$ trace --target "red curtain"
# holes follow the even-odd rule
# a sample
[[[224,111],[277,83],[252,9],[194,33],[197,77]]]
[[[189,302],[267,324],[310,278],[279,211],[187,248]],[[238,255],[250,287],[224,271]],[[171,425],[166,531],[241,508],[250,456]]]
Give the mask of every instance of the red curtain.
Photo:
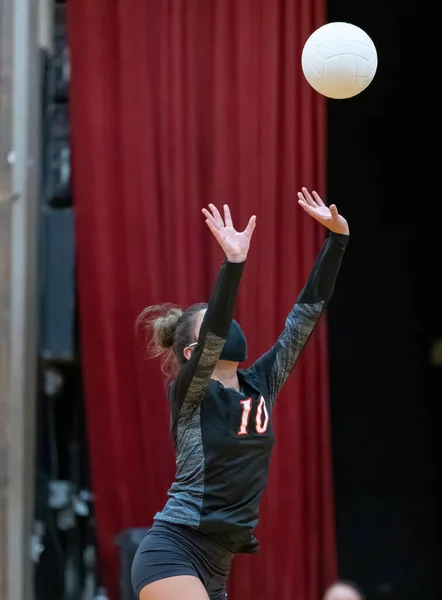
[[[187,304],[207,299],[223,256],[205,226],[200,207],[229,202],[236,225],[245,226],[250,215],[257,214],[257,227],[241,287],[237,315],[248,336],[251,361],[273,344],[321,246],[325,233],[297,206],[296,191],[303,185],[325,193],[325,101],[305,83],[300,66],[301,47],[311,31],[325,22],[325,0],[72,0],[68,6],[72,68],[71,101],[72,141],[82,352],[90,450],[102,572],[113,600],[118,599],[118,563],[114,537],[125,528],[151,525],[153,514],[161,508],[174,475],[174,457],[169,432],[169,412],[159,363],[148,360],[133,330],[136,317],[145,305],[166,301]],[[323,587],[336,575],[328,403],[327,343],[324,319],[314,334],[279,399],[275,413],[277,440],[257,534],[262,546],[257,556],[240,556],[235,560],[229,586],[233,600],[318,600]]]

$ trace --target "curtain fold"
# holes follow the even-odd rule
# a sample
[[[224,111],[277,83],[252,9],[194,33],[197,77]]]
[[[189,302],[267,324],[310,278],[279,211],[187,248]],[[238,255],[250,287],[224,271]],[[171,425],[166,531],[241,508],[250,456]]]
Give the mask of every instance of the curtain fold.
[[[296,191],[304,185],[325,195],[326,102],[304,82],[300,64],[301,49],[310,32],[325,22],[325,0],[130,0],[76,0],[67,5],[71,55],[71,87],[72,163],[75,209],[82,354],[90,451],[102,571],[113,600],[118,600],[118,561],[114,538],[123,528],[149,526],[156,511],[162,507],[175,472],[164,380],[157,362],[146,359],[142,341],[135,336],[134,321],[144,306],[165,301],[186,305],[207,299],[223,257],[200,215],[203,205],[229,203],[235,223],[244,228],[251,214],[257,214],[257,225],[235,313],[249,339],[250,362],[274,343],[305,280],[326,233],[297,206]],[[318,600],[323,587],[336,576],[334,517],[329,426],[326,318],[322,320],[279,398],[274,415],[277,440],[257,533],[262,546],[257,556],[238,556],[233,563],[229,592],[242,600]]]

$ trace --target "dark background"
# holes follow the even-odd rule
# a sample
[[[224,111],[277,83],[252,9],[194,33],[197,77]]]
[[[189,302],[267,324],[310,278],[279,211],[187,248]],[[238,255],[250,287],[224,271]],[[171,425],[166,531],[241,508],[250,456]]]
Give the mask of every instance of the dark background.
[[[353,233],[329,313],[332,426],[340,575],[360,583],[370,599],[431,600],[441,599],[440,493],[437,488],[441,470],[439,455],[437,405],[441,399],[442,367],[432,366],[430,357],[433,343],[442,336],[441,233],[442,218],[437,134],[440,130],[440,100],[427,84],[437,51],[437,39],[429,35],[437,4],[415,0],[397,2],[329,0],[328,21],[348,21],[363,28],[372,38],[378,50],[378,70],[370,87],[354,99],[328,101],[328,201],[335,202],[349,221]]]

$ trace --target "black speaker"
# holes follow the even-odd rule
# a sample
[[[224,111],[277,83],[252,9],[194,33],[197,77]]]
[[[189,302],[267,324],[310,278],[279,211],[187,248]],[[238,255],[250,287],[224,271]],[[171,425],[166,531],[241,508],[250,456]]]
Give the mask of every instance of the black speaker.
[[[69,104],[56,104],[52,103],[47,107],[45,137],[45,159],[44,172],[45,176],[44,195],[44,202],[55,208],[63,208],[72,205],[71,172],[70,122],[69,115]]]
[[[50,63],[49,93],[51,102],[66,103],[69,101],[69,93],[71,72],[70,55],[69,47],[66,38],[56,38],[54,41],[54,48]]]
[[[40,212],[39,251],[39,354],[42,359],[56,361],[73,361],[76,357],[76,338],[75,331],[76,319],[75,252],[74,217],[72,208],[64,209],[51,209]]]
[[[138,600],[133,590],[131,580],[131,568],[134,557],[139,545],[146,535],[150,528],[133,528],[131,529],[126,529],[117,536],[115,542],[119,549],[120,567],[120,600]]]
[[[67,6],[65,0],[57,0],[53,5],[53,36],[54,40],[67,40]]]

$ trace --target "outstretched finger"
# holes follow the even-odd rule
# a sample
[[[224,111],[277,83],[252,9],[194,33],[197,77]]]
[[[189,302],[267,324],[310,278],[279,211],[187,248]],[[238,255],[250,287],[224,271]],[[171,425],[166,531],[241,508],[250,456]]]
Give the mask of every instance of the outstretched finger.
[[[299,197],[298,202],[299,205],[303,208],[305,212],[312,216],[316,217],[316,212],[314,207],[307,203],[307,202],[303,197]]]
[[[315,191],[313,191],[312,194],[314,199],[319,206],[325,206],[325,204],[319,194]]]
[[[206,218],[207,221],[211,221],[210,222],[213,226],[214,227],[219,230],[222,226],[219,225],[217,221],[212,214],[207,209],[203,208],[202,211],[202,212]]]
[[[245,230],[244,231],[249,238],[251,237],[256,226],[256,217],[254,214],[249,220],[248,224]]]
[[[209,204],[209,207],[211,211],[213,216],[217,223],[220,229],[224,227],[224,222],[219,211],[218,210],[213,204]]]
[[[337,219],[339,216],[338,210],[335,204],[331,204],[329,208],[331,215],[332,219]]]
[[[220,231],[216,224],[213,224],[213,222],[207,218],[205,222],[212,233],[217,240],[219,239],[219,235]]]
[[[224,222],[226,227],[233,227],[233,225],[230,210],[229,206],[226,203],[224,206]]]
[[[315,207],[317,205],[315,201],[305,186],[302,189],[302,194],[298,192],[298,198],[304,198],[307,203],[311,206]]]

